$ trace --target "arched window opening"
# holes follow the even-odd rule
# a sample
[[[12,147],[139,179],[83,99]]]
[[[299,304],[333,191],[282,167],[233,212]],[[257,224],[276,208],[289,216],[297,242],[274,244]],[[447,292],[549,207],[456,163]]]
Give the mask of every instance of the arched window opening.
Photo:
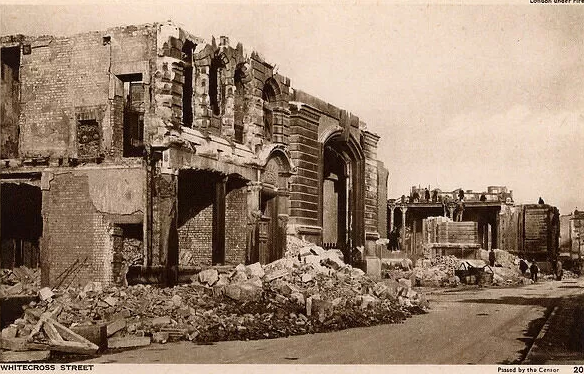
[[[222,67],[220,60],[218,58],[214,58],[211,63],[210,69],[209,80],[209,91],[210,103],[213,115],[217,116],[221,114],[220,104],[221,100],[220,99],[222,96],[220,84],[220,70]]]
[[[271,140],[273,132],[273,107],[275,100],[276,95],[272,86],[268,83],[266,83],[263,90],[262,94],[263,104],[263,113],[264,135],[266,140]]]
[[[238,66],[235,71],[234,76],[235,93],[234,98],[234,141],[241,144],[243,143],[243,129],[244,107],[244,87],[243,78],[244,76],[241,70],[241,66]]]
[[[191,127],[193,122],[193,108],[192,104],[193,92],[193,50],[195,46],[191,41],[187,40],[184,44],[182,50],[182,58],[184,69],[184,79],[182,101],[182,114],[183,112],[182,121],[184,126]]]

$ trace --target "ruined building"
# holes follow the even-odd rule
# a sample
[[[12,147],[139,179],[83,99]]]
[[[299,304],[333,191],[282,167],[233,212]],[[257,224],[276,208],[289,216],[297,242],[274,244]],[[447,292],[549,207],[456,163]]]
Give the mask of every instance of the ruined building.
[[[216,264],[265,263],[283,257],[287,234],[343,250],[347,262],[355,261],[356,249],[365,248],[365,254],[374,252],[375,241],[386,234],[386,195],[387,171],[376,156],[378,136],[366,130],[366,125],[357,116],[292,87],[288,78],[281,75],[257,52],[246,53],[241,44],[232,45],[226,36],[208,43],[169,22],[116,28],[65,37],[15,35],[2,37],[1,198],[1,267],[41,266],[43,284],[82,284],[88,280],[116,283],[130,265],[130,273],[148,274],[165,284],[174,284],[187,269]]]

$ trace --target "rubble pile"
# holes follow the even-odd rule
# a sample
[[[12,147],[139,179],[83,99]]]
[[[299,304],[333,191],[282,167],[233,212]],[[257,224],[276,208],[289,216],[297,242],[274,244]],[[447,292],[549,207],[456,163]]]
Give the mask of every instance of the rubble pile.
[[[124,260],[127,264],[132,265],[139,264],[143,262],[142,240],[131,238],[124,238],[124,240],[121,254]]]
[[[337,251],[326,251],[318,246],[296,242],[291,245],[286,257],[263,266],[259,264],[239,265],[227,272],[220,273],[216,268],[205,269],[192,277],[192,283],[169,288],[160,288],[147,285],[105,288],[98,282],[90,282],[83,288],[71,288],[60,290],[40,289],[39,296],[41,301],[30,303],[23,316],[8,327],[12,338],[24,338],[31,344],[46,345],[48,336],[44,328],[35,332],[35,326],[45,313],[50,313],[53,321],[73,331],[84,331],[106,325],[107,335],[106,346],[110,348],[128,347],[147,344],[151,341],[161,343],[173,340],[187,340],[202,342],[272,338],[402,321],[413,313],[423,313],[429,306],[424,296],[412,290],[411,281],[406,279],[390,282],[377,282],[365,275],[363,271],[343,263]]]
[[[498,266],[506,268],[516,268],[519,264],[519,258],[516,256],[504,250],[498,249],[493,249],[495,256],[495,266]],[[489,261],[489,251],[480,248],[480,259],[488,263]]]
[[[40,269],[31,269],[24,266],[12,269],[0,269],[0,297],[15,295],[36,295],[40,287]]]
[[[459,261],[456,257],[448,255],[450,256],[438,256],[434,258],[418,261],[417,266],[412,270],[416,280],[416,284],[427,287],[432,287],[455,286],[460,284],[460,280],[455,275],[454,271],[458,268]]]

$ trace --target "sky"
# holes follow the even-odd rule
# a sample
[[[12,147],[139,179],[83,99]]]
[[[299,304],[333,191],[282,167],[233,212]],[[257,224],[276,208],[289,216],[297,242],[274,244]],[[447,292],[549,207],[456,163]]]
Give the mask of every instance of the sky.
[[[389,170],[389,197],[405,195],[413,185],[437,187],[447,191],[459,188],[485,191],[489,185],[505,185],[512,190],[516,203],[536,203],[540,196],[549,204],[559,207],[562,214],[569,214],[576,206],[584,210],[584,4],[530,4],[528,0],[514,0],[513,4],[452,5],[369,2],[319,3],[219,3],[215,2],[179,3],[152,1],[131,1],[76,5],[67,4],[3,5],[0,10],[0,34],[65,35],[123,25],[172,20],[209,42],[212,36],[228,35],[233,42],[241,41],[248,50],[255,49],[278,67],[278,72],[290,78],[293,86],[350,111],[366,122],[369,130],[380,135],[378,157]]]

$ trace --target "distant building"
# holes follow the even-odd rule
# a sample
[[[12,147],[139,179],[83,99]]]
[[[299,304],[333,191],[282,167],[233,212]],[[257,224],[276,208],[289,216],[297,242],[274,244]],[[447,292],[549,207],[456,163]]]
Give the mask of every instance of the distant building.
[[[573,259],[580,259],[584,257],[584,211],[576,210],[568,215],[562,215],[560,218],[560,251],[562,255],[568,256]]]
[[[422,237],[423,229],[423,220],[428,217],[447,216],[454,220],[457,207],[457,202],[460,192],[460,188],[453,191],[443,191],[437,188],[426,188],[413,186],[402,204],[402,198],[391,199],[388,203],[388,215],[389,231],[398,226],[403,232],[402,239],[408,241],[403,247],[411,253],[423,254],[422,246],[424,242]],[[485,249],[498,247],[499,233],[498,217],[502,207],[508,204],[513,204],[513,194],[504,186],[489,186],[485,192],[477,192],[470,190],[464,190],[464,209],[461,220],[476,222],[477,226],[476,241]],[[425,193],[426,189],[430,192],[430,199],[425,199]],[[407,239],[405,235],[407,231],[411,233]]]

